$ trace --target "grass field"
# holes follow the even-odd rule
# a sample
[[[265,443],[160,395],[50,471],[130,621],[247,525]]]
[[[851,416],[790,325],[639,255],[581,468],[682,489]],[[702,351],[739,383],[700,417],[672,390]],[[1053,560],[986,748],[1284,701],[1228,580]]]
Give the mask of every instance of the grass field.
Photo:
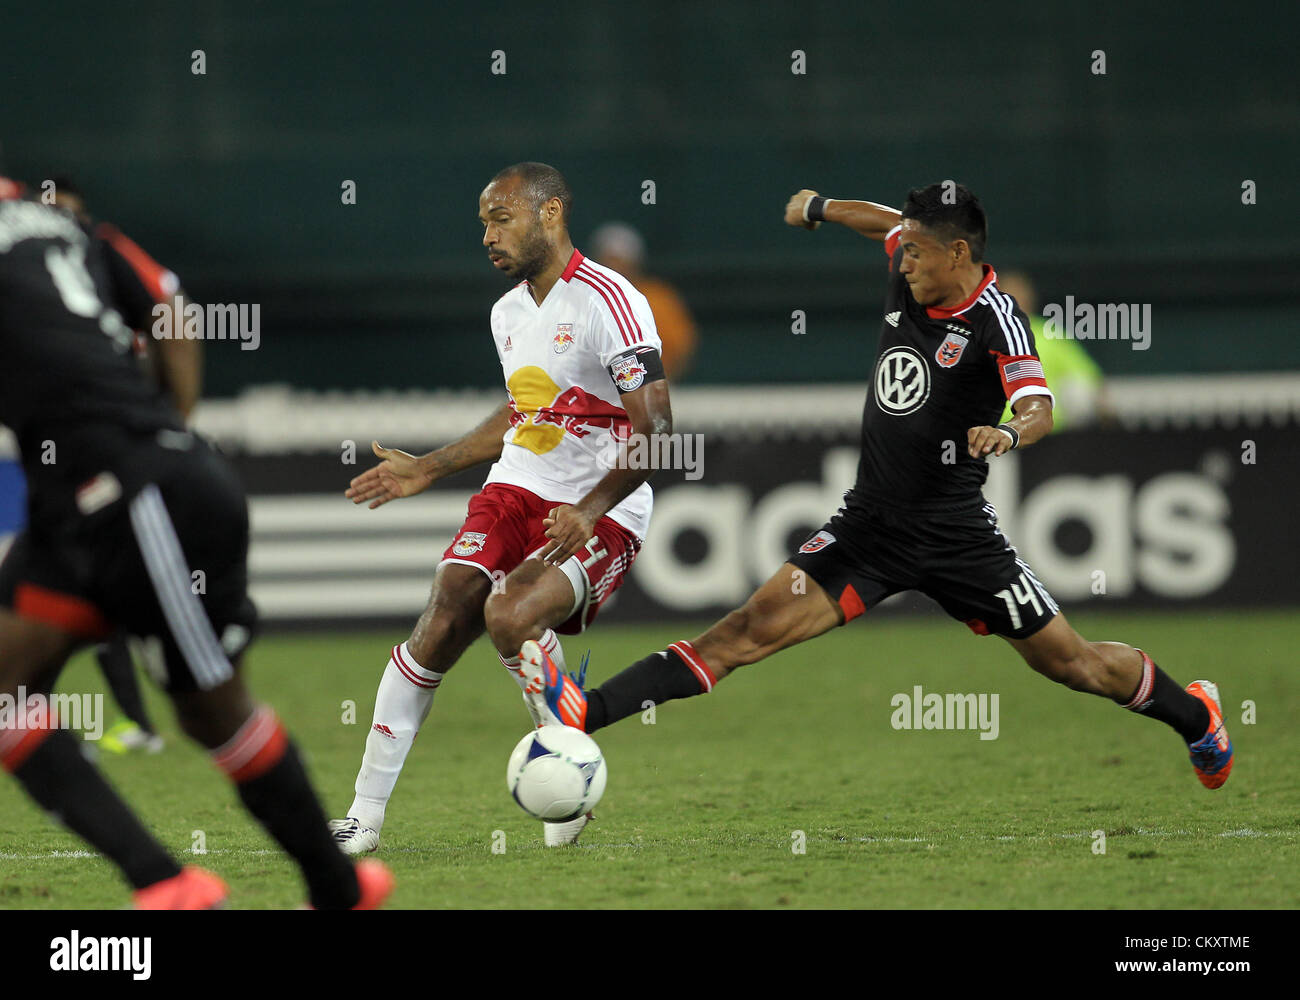
[[[1197,613],[1193,615],[1077,615],[1075,623],[1086,635],[1141,643],[1182,683],[1204,676],[1219,682],[1238,758],[1232,778],[1215,793],[1199,786],[1176,734],[1100,699],[1072,693],[1032,674],[999,639],[976,639],[946,618],[859,622],[740,673],[711,695],[661,707],[652,726],[635,717],[597,734],[611,769],[607,795],[577,849],[544,850],[538,824],[519,811],[504,789],[505,758],[529,724],[516,689],[485,644],[475,645],[443,685],[391,803],[380,855],[399,876],[392,904],[402,908],[616,907],[795,908],[1292,908],[1300,897],[1300,868],[1295,864],[1300,796],[1295,776],[1300,618],[1292,613]],[[149,702],[170,744],[161,756],[100,757],[104,770],[175,853],[214,869],[229,881],[235,908],[290,908],[304,898],[297,872],[243,812],[233,792],[200,751],[181,741],[162,697],[149,686]],[[330,816],[346,810],[387,649],[401,634],[349,634],[267,637],[252,650],[248,670],[254,690],[275,705],[299,741]],[[0,786],[0,908],[116,908],[127,901],[127,890],[114,869],[48,820],[9,781]],[[917,686],[926,692],[999,694],[999,738],[981,741],[975,731],[895,730],[890,699]],[[595,682],[694,628],[599,626],[565,647],[573,664],[589,643]],[[62,691],[101,691],[98,673],[84,656],[65,672]],[[204,831],[208,855],[193,858],[194,831]],[[1243,724],[1241,704],[1255,702],[1256,724]],[[347,698],[356,701],[356,723],[341,722]],[[1105,831],[1105,854],[1093,852],[1097,830]]]

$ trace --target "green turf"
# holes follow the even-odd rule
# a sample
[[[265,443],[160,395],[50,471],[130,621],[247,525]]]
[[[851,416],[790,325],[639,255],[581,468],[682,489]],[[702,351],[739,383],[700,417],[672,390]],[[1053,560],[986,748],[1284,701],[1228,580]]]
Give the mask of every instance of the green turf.
[[[1300,620],[1294,613],[1198,614],[1076,616],[1084,635],[1141,643],[1182,683],[1204,676],[1219,682],[1238,761],[1226,787],[1211,793],[1197,783],[1178,738],[1161,723],[1131,716],[1105,700],[1069,692],[1034,675],[998,639],[976,639],[945,618],[859,622],[745,670],[708,696],[660,707],[653,726],[633,717],[597,735],[609,762],[609,787],[579,849],[543,850],[540,826],[518,810],[504,789],[505,758],[529,724],[516,690],[485,643],[474,646],[443,685],[392,801],[380,855],[399,876],[393,906],[408,908],[536,907],[883,908],[1010,907],[1163,908],[1292,907],[1300,896],[1300,871],[1294,863],[1300,796],[1295,776]],[[242,811],[234,794],[201,753],[180,740],[161,697],[150,687],[150,702],[170,743],[162,755],[102,758],[104,770],[173,851],[226,877],[236,908],[289,907],[304,896],[297,873]],[[267,637],[250,653],[249,674],[255,692],[274,703],[304,749],[330,816],[346,810],[387,648],[398,634]],[[42,815],[11,780],[0,786],[0,908],[117,907],[126,901],[125,886],[111,866]],[[904,731],[892,729],[890,698],[919,684],[927,692],[999,694],[1000,737],[982,742],[974,731]],[[565,646],[573,662],[590,643],[595,681],[693,629],[600,627]],[[96,669],[83,657],[64,674],[63,691],[101,690]],[[209,853],[200,859],[190,854],[195,831],[202,831]],[[1241,704],[1255,702],[1257,723],[1243,725]],[[345,699],[356,701],[356,724],[342,723]],[[1106,831],[1105,855],[1093,851],[1096,830]],[[801,830],[807,853],[791,850]]]

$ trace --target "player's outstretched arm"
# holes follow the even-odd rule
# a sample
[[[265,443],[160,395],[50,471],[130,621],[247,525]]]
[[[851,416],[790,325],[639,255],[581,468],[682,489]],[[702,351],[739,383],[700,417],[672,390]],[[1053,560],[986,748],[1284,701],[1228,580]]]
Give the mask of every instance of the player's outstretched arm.
[[[791,197],[785,209],[785,222],[790,225],[815,230],[822,220],[843,225],[868,238],[883,241],[888,233],[901,222],[901,213],[893,208],[866,201],[831,199],[823,199],[817,207],[810,204],[813,198],[820,197],[814,190],[802,189]],[[819,211],[809,211],[815,207]]]
[[[417,457],[399,450],[383,448],[377,441],[371,443],[374,454],[384,460],[352,480],[344,495],[357,504],[370,501],[369,507],[373,509],[391,500],[420,493],[437,480],[471,467],[500,457],[504,435],[510,424],[511,407],[505,403],[470,433],[441,448]]]
[[[1013,408],[1014,417],[997,427],[985,426],[968,428],[968,454],[973,458],[1002,455],[1013,448],[1022,448],[1034,443],[1050,433],[1053,425],[1052,410],[1053,405],[1050,397],[1042,395],[1029,395],[1018,400]]]
[[[559,565],[584,546],[594,536],[596,522],[649,478],[653,470],[638,463],[619,461],[583,499],[574,504],[555,507],[542,522],[551,541],[539,556],[545,564]],[[672,433],[672,417],[667,382],[659,378],[623,395],[620,399],[631,423],[632,441],[640,440],[651,444],[649,453],[656,454],[653,443],[659,440],[651,435],[667,435]]]

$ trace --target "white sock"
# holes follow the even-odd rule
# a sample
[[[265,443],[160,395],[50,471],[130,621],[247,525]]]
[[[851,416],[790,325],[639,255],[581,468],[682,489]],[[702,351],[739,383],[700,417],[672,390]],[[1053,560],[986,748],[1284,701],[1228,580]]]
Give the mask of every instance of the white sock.
[[[444,675],[420,667],[404,643],[393,649],[378,688],[372,725],[368,733],[362,764],[355,783],[355,797],[347,815],[358,819],[361,824],[377,831],[382,828],[387,804],[418,730],[430,711],[434,695]]]
[[[567,667],[561,645],[553,629],[548,628],[537,641],[542,648],[546,652],[561,671],[567,672]],[[519,670],[520,662],[519,656],[506,657],[498,651],[499,660],[517,682],[521,690],[526,687],[528,680]]]

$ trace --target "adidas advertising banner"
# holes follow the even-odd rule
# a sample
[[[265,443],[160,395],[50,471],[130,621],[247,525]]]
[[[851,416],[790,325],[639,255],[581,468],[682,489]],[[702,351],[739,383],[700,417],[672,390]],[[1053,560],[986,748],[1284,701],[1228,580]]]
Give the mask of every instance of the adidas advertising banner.
[[[1300,479],[1300,441],[1293,430],[1273,426],[1233,430],[1093,431],[1064,434],[993,460],[985,494],[998,510],[1000,527],[1053,596],[1064,606],[1269,606],[1300,601],[1300,580],[1295,573],[1294,510]],[[705,617],[721,614],[742,601],[837,509],[857,470],[855,434],[760,439],[712,434],[697,442],[690,462],[655,472],[652,529],[627,581],[600,613],[602,621]],[[357,465],[343,465],[337,455],[234,456],[249,493],[253,532],[250,566],[252,592],[265,620],[322,624],[412,619],[425,605],[434,568],[465,516],[466,504],[481,482],[482,472],[464,473],[415,498],[392,502],[373,511],[346,501],[341,492],[370,459],[359,454]],[[0,511],[7,511],[0,542],[17,527],[21,479],[11,467],[0,478]],[[879,613],[934,608],[927,598],[908,593],[888,600]]]

